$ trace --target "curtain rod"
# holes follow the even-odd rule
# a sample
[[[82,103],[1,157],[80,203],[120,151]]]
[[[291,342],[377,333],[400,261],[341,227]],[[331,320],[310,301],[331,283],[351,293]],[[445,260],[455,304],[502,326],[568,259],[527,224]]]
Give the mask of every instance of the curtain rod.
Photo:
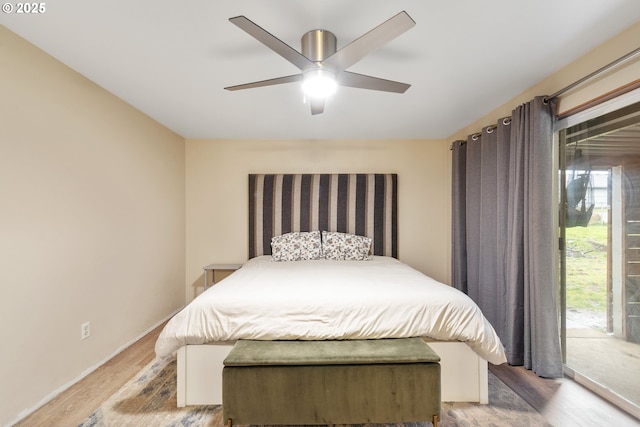
[[[493,133],[493,131],[497,129],[498,125],[489,125],[491,126],[487,126],[484,130],[488,133]],[[478,132],[471,135],[471,139],[474,141],[478,140],[482,135],[482,132]],[[511,122],[511,117],[505,117],[502,119],[502,123],[506,126],[508,126]]]
[[[489,126],[488,126],[483,130],[487,132],[487,133],[491,133],[495,130],[497,129],[498,125],[491,125]],[[450,146],[450,150],[454,149],[453,148],[453,144],[457,143],[459,146],[466,144],[467,140],[455,140]],[[477,141],[482,135],[482,131],[477,133],[471,134],[470,136],[473,141]],[[511,121],[511,117],[506,117],[502,119],[502,123],[506,126],[510,125]]]
[[[638,48],[606,65],[586,76],[561,89],[549,96],[543,98],[544,102],[548,102],[550,100],[554,100],[574,88],[608,71],[640,54],[640,48]],[[479,132],[471,135],[472,140],[477,140],[483,134]],[[487,131],[490,133],[497,127],[493,125],[488,127]],[[462,140],[453,142],[463,146],[467,141]],[[450,151],[453,147],[453,143],[450,147]]]
[[[640,48],[638,48],[633,51],[614,61],[604,66],[588,75],[565,87],[556,92],[549,96],[544,98],[546,101],[555,99],[574,88],[588,81],[631,59],[640,53]]]

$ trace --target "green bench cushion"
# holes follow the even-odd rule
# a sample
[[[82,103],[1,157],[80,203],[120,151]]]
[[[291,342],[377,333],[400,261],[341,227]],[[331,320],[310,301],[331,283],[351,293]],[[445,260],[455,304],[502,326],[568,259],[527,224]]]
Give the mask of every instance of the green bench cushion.
[[[248,366],[343,365],[399,363],[438,363],[441,359],[421,338],[405,338],[399,339],[320,341],[265,341],[239,340],[224,361],[224,366]]]

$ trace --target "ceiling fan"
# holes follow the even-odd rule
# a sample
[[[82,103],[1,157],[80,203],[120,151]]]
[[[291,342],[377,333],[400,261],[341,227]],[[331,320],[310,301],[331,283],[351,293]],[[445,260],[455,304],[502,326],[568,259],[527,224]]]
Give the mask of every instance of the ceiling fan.
[[[302,81],[304,91],[310,101],[312,115],[324,112],[325,98],[336,90],[337,85],[357,88],[399,93],[403,93],[411,86],[408,84],[345,71],[371,52],[415,26],[415,22],[406,12],[402,11],[337,51],[337,40],[334,34],[329,31],[320,29],[309,31],[302,36],[300,53],[244,16],[239,16],[228,19],[234,24],[287,60],[302,71],[298,74],[227,87],[224,89],[233,91]]]

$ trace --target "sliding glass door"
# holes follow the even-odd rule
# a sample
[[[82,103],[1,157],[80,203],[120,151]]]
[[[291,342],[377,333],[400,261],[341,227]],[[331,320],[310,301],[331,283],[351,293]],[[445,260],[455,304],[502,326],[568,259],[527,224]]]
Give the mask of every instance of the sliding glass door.
[[[640,277],[640,102],[563,129],[559,132],[560,150],[560,210],[562,319],[562,333],[565,364],[571,374],[586,381],[592,388],[624,407],[640,407]]]

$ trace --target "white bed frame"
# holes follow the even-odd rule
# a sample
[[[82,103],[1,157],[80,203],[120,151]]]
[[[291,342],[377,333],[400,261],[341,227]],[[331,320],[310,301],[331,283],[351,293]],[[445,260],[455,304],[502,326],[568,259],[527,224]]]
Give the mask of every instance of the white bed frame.
[[[324,227],[330,231],[343,231],[357,234],[357,224],[379,243],[373,246],[373,254],[397,257],[397,174],[321,174],[267,175],[249,175],[249,258],[270,253],[270,239],[284,229],[307,231],[320,229],[322,216],[328,223]],[[222,404],[222,376],[223,362],[233,346],[232,342],[201,345],[189,345],[179,348],[177,356],[177,403],[179,407],[189,405]],[[488,403],[488,364],[464,343],[425,340],[441,358],[441,395],[443,401]],[[350,219],[345,230],[338,230],[337,218],[346,218],[348,213]],[[301,200],[307,200],[311,193],[318,202],[309,206]],[[291,205],[286,212],[291,215],[285,215],[283,200],[291,200]],[[339,193],[345,197],[341,204],[337,200]],[[308,225],[301,222],[303,217],[310,221]],[[321,210],[320,201],[327,203]],[[329,218],[335,220],[336,224],[329,223]],[[264,227],[269,223],[274,227]]]
[[[177,353],[177,407],[183,407],[189,405],[222,405],[222,375],[223,361],[233,347],[233,343],[213,344],[202,345],[189,345],[181,347]],[[445,342],[425,340],[441,358],[441,391],[442,401],[453,402],[478,402],[484,404],[488,404],[488,367],[487,362],[470,349],[467,345],[461,342]]]

